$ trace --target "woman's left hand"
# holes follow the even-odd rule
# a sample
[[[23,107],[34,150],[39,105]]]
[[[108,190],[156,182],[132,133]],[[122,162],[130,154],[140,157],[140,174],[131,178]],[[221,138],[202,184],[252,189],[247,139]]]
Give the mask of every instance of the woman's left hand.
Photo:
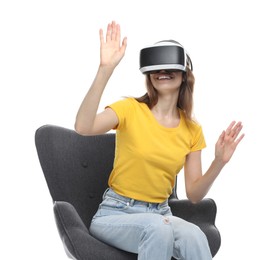
[[[239,136],[240,133],[243,127],[242,123],[240,122],[236,123],[234,120],[228,127],[227,129],[223,131],[218,140],[215,147],[215,156],[217,161],[218,159],[221,163],[226,164],[231,158],[236,148],[245,135],[243,134]]]

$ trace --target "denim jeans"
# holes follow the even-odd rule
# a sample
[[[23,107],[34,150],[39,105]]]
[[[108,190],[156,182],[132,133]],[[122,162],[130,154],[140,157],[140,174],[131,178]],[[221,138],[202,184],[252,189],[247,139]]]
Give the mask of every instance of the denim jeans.
[[[97,212],[91,221],[90,232],[94,237],[110,245],[126,251],[138,254],[138,260],[170,260],[172,256],[177,259],[194,260],[210,260],[212,258],[207,239],[204,233],[195,225],[172,215],[170,208],[167,201],[160,203],[150,203],[139,201],[119,195],[111,189],[107,189],[103,196],[103,200]]]

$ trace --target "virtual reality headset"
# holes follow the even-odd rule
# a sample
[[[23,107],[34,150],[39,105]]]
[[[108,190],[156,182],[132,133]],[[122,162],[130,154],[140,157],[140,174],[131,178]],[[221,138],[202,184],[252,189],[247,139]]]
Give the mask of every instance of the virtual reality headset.
[[[193,70],[192,62],[189,56],[183,46],[177,42],[172,40],[165,40],[155,43],[154,45],[143,48],[140,52],[140,71],[144,74],[150,74],[155,73],[162,70],[170,70],[177,71],[179,70],[185,72],[188,66],[189,70]]]

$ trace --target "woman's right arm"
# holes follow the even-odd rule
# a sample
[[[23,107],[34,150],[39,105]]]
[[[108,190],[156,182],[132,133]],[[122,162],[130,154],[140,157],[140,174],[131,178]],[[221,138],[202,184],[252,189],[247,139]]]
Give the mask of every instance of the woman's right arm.
[[[127,44],[127,39],[124,38],[121,45],[121,39],[120,26],[113,21],[111,24],[108,24],[106,36],[106,40],[104,40],[102,28],[100,31],[100,64],[93,82],[85,97],[82,102],[77,114],[75,124],[75,130],[82,135],[92,135],[105,133],[115,127],[118,123],[118,119],[114,111],[109,108],[98,114],[97,112],[102,95],[108,81],[116,67],[124,56]]]

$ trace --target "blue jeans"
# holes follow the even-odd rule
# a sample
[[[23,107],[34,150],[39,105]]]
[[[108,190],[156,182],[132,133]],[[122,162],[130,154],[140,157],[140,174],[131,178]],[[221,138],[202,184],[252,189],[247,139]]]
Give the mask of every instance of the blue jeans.
[[[103,201],[100,205],[98,210],[91,222],[90,231],[94,237],[110,245],[126,251],[138,254],[138,260],[170,260],[172,256],[177,259],[194,260],[210,260],[212,258],[207,239],[204,233],[195,225],[172,215],[170,208],[167,201],[160,203],[150,203],[139,201],[119,195],[111,189],[107,189],[103,196]]]

